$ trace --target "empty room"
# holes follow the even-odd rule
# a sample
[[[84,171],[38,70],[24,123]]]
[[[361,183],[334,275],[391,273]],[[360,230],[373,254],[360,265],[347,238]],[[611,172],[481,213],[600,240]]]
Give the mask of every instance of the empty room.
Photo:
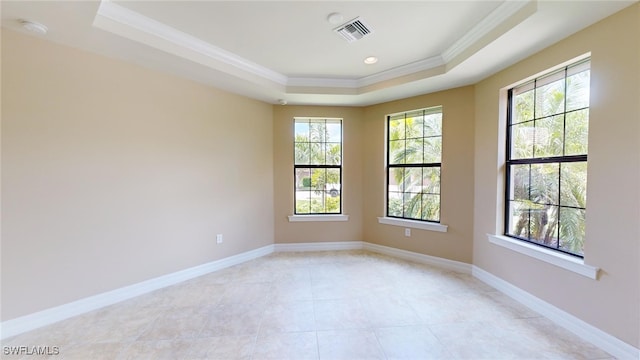
[[[631,0],[291,1],[2,1],[1,6],[1,251],[0,333],[3,359],[600,359],[640,359],[640,2]]]

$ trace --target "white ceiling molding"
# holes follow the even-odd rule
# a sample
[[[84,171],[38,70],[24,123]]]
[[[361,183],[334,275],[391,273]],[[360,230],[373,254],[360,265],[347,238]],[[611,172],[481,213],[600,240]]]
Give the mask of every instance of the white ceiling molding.
[[[536,0],[528,0],[524,1],[505,1],[486,17],[474,26],[464,35],[443,52],[441,55],[445,63],[449,63],[459,55],[479,41],[484,37],[518,12],[530,3],[536,3]]]
[[[440,55],[429,58],[380,72],[357,79],[316,78],[308,77],[297,77],[289,78],[287,82],[287,86],[300,87],[317,87],[340,88],[348,88],[357,89],[378,83],[398,78],[407,75],[413,74],[421,71],[433,69],[445,64]]]
[[[439,55],[421,60],[401,66],[361,78],[357,80],[358,87],[363,87],[373,85],[377,83],[390,80],[415,73],[436,68],[445,64],[442,56]]]
[[[517,1],[505,1],[441,54],[356,79],[303,77],[290,77],[258,64],[148,17],[107,0],[102,0],[94,19],[93,26],[143,44],[154,47],[174,55],[203,64],[215,70],[231,73],[233,75],[288,94],[361,94],[440,75],[448,71],[482,47],[486,36],[499,29],[499,33],[491,35],[499,36],[524,19],[514,22],[508,26],[503,26],[507,21],[529,4],[535,4],[537,0]]]
[[[302,87],[323,87],[346,88],[355,88],[359,87],[359,79],[347,79],[325,78],[301,77],[290,77],[287,82],[287,86]]]
[[[117,22],[128,27],[132,30],[137,30],[164,40],[170,44],[179,48],[185,48],[226,64],[231,65],[239,69],[264,78],[282,85],[286,85],[287,80],[286,76],[236,55],[190,35],[107,0],[102,0],[96,15],[93,25],[107,31],[115,32],[108,22],[100,21],[102,18]],[[164,46],[160,49],[180,56],[184,56],[168,46]],[[125,34],[117,33],[122,36],[129,37]]]

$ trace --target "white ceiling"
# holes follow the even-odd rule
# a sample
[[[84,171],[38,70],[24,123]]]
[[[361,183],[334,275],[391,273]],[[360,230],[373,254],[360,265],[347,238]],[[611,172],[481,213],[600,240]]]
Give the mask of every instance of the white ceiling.
[[[362,106],[474,83],[638,1],[549,0],[497,1],[476,0],[460,1],[148,1],[5,1],[1,2],[2,27],[28,33],[21,25],[20,18],[45,24],[50,31],[45,35],[30,34],[56,42],[121,59],[204,83],[222,89],[272,103],[284,99],[290,104],[347,105]],[[337,26],[359,16],[373,30],[372,34],[350,44],[332,30]],[[336,12],[342,15],[343,22],[331,24],[326,16]],[[366,56],[378,56],[378,64],[366,65],[363,61]]]

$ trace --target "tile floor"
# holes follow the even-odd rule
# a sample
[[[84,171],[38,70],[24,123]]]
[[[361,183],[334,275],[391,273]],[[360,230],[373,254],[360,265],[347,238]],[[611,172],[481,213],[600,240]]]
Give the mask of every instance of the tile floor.
[[[470,276],[363,251],[337,251],[331,252],[276,253],[33,331],[3,341],[3,346],[58,346],[60,354],[49,358],[74,359],[338,359],[356,360],[361,359],[613,359],[609,355]],[[17,356],[2,356],[7,359],[21,358]],[[42,358],[37,356],[23,356],[29,359]]]

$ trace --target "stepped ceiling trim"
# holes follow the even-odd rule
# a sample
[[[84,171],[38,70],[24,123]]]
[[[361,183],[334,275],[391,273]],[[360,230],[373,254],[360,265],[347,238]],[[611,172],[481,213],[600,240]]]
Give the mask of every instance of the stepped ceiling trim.
[[[136,42],[150,46],[168,53],[209,67],[215,70],[222,71],[245,80],[291,94],[301,93],[334,94],[361,94],[387,87],[440,75],[450,70],[484,45],[488,38],[495,39],[537,11],[537,0],[519,1],[505,1],[486,17],[439,55],[355,79],[342,78],[290,77],[256,63],[160,22],[107,0],[102,0],[93,22],[93,26]]]

